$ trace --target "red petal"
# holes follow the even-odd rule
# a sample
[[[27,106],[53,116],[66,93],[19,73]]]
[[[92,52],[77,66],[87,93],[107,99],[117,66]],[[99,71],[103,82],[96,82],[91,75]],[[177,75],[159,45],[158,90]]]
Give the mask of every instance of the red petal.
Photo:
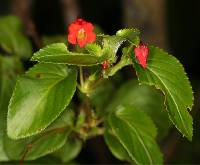
[[[75,23],[73,23],[69,25],[68,29],[69,33],[74,33],[81,29],[82,27],[79,25]]]
[[[96,34],[94,32],[91,32],[87,33],[87,42],[91,42],[95,41],[96,37]]]
[[[89,32],[93,31],[94,27],[91,23],[87,22],[87,23],[83,25],[83,27],[87,33],[87,30]]]
[[[140,57],[139,59],[138,57],[139,64],[144,68],[148,67],[147,66],[146,59],[145,57]]]
[[[83,19],[79,18],[76,20],[76,24],[82,25],[86,23],[88,23]]]
[[[72,44],[76,44],[76,34],[74,33],[72,33],[68,35],[68,42]]]
[[[77,40],[78,43],[80,47],[82,47],[87,43],[87,39],[86,38],[82,40]]]
[[[86,22],[85,20],[78,18],[76,21],[69,25],[68,30],[69,30],[68,41],[73,44],[76,44],[76,39],[80,47],[83,47],[86,43],[95,41],[96,37],[96,34],[93,32],[91,31],[94,29],[94,25],[93,27],[92,23]],[[77,36],[80,29],[84,29],[85,33],[85,35],[86,35],[84,39],[78,39]]]
[[[147,66],[147,59],[149,52],[149,51],[148,47],[143,44],[142,44],[138,46],[134,49],[135,56],[137,59],[140,65],[144,68],[148,67]]]

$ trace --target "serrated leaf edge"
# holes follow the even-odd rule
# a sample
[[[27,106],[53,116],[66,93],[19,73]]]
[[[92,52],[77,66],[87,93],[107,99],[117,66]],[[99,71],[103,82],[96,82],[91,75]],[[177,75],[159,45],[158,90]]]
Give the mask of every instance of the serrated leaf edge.
[[[43,128],[39,128],[37,131],[30,133],[25,134],[27,135],[16,136],[12,136],[8,131],[8,116],[10,109],[11,104],[13,101],[13,97],[15,96],[15,92],[17,89],[17,87],[16,87],[19,82],[19,80],[20,76],[17,76],[17,78],[14,90],[13,91],[11,98],[9,102],[7,114],[7,133],[8,137],[14,140],[16,140],[32,136],[37,134],[41,132],[45,129],[51,124],[53,123],[53,120],[54,122],[57,117],[58,119],[58,115],[59,117],[61,113],[65,110],[67,106],[70,102],[70,101],[64,105],[64,107],[50,122],[43,126]],[[72,94],[69,100],[71,100],[72,99],[74,94],[76,90],[77,83],[78,82],[74,83],[74,87],[75,89]],[[37,67],[37,64],[35,65],[23,74],[26,75],[24,74],[28,73],[36,67]],[[77,71],[76,74],[77,76]]]
[[[188,106],[187,107],[186,111],[187,109],[191,110],[193,106],[194,102],[194,97],[192,87],[188,77],[182,64],[173,56],[169,54],[162,49],[158,47],[154,46],[150,46],[160,50],[167,55],[171,57],[177,62],[183,71],[186,78],[185,80],[187,81],[190,88],[192,92],[192,104]],[[154,86],[154,87],[162,92],[165,98],[164,101],[165,108],[168,112],[168,109],[166,103],[166,95],[165,93],[161,88],[154,84],[153,83],[145,82],[140,81],[137,71],[136,70],[136,74],[138,79],[139,85],[145,84],[150,86]],[[175,123],[174,123],[169,114],[168,115],[170,119],[173,124],[179,131],[180,132],[186,137],[187,137],[190,142],[192,139],[193,133],[191,137],[189,137],[184,133],[182,132],[180,128],[179,129]],[[192,126],[193,124],[193,120],[190,114],[189,114],[192,120]],[[148,68],[148,61],[147,63],[147,70]],[[193,131],[193,125],[192,127],[192,133]],[[134,63],[133,64],[134,66]]]
[[[140,164],[142,164],[138,162],[129,151],[125,145],[120,139],[120,138],[117,137],[116,133],[112,127],[110,125],[111,131],[112,129],[113,134],[123,146],[127,152],[129,156],[134,160],[132,161],[136,161],[134,162],[139,165]],[[150,122],[151,120],[151,122],[155,129],[155,137],[152,137],[147,134],[144,134],[147,136],[152,139],[152,140],[156,142],[156,139],[155,139],[157,135],[157,130],[158,130],[155,124],[151,118],[150,119],[149,115],[142,111],[139,112],[142,113],[143,113]],[[126,122],[128,121],[123,120],[125,119],[120,118],[120,116],[115,113],[114,115],[119,118],[119,119],[123,121],[129,126],[132,128],[129,123]],[[148,151],[148,158],[152,156],[149,155],[149,151],[147,150],[143,142],[143,139],[142,141],[143,147],[144,147],[146,152]],[[161,158],[163,162],[163,155],[160,151],[161,155]],[[151,164],[153,164],[153,160],[150,158],[151,162],[150,160]],[[135,127],[134,129],[136,134],[138,135],[136,129],[135,131]],[[109,115],[109,116],[110,117],[112,114]],[[141,142],[140,139],[139,141]]]
[[[128,28],[124,28],[117,31],[116,34],[118,36],[117,34],[121,32],[122,31],[133,31],[138,32],[139,35],[140,33],[140,31],[136,28],[130,28],[126,27]]]
[[[45,151],[47,152],[43,152],[40,156],[34,156],[36,157],[32,156],[31,158],[28,158],[29,152],[27,154],[27,159],[25,157],[25,160],[30,160],[34,160],[41,157],[51,153],[59,149],[64,146],[64,145],[66,142],[67,138],[65,138],[65,140],[59,145],[51,149]],[[69,135],[65,132],[66,136],[65,134],[66,137]]]
[[[42,48],[38,51],[34,53],[30,60],[33,61],[37,61],[41,63],[59,64],[75,65],[78,66],[92,66],[101,64],[104,60],[101,61],[100,58],[104,56],[103,55],[101,56],[95,56],[88,53],[84,53],[70,52],[67,48],[66,46],[66,53],[69,53],[69,56],[87,56],[95,58],[99,58],[99,62],[98,62],[94,64],[76,64],[64,62],[45,62],[38,59],[40,58],[47,57],[51,57],[55,55],[46,55],[40,56],[38,57],[39,52],[45,52],[44,48],[45,49],[47,49],[52,46],[60,45],[61,47],[61,44],[64,48],[65,44],[63,43],[55,43],[53,44],[47,45],[46,47]],[[66,56],[66,54],[61,54],[58,56]],[[100,47],[101,48],[99,45],[94,43],[96,45]],[[101,49],[102,52],[105,49]]]

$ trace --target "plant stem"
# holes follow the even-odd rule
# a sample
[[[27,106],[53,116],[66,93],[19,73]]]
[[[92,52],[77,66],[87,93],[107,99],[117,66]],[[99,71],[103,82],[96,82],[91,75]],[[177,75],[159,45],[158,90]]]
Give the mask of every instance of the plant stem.
[[[134,45],[132,44],[131,44],[127,51],[125,51],[127,52],[123,54],[120,61],[113,67],[109,69],[105,72],[105,76],[107,77],[115,75],[114,74],[125,66],[130,65],[132,63],[131,59],[129,55],[130,51],[132,50]]]
[[[107,75],[109,76],[113,76],[114,74],[125,66],[129,65],[130,64],[129,60],[131,59],[127,58],[126,60],[122,60],[119,62],[113,67],[111,69],[108,73]]]
[[[83,70],[82,66],[79,67],[80,77],[80,84],[82,88],[84,84]]]

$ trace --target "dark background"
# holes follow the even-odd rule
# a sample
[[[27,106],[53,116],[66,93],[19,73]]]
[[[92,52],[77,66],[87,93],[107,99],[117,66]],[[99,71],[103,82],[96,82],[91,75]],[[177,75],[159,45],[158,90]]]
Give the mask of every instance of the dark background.
[[[167,156],[167,163],[190,164],[200,164],[200,115],[199,111],[200,103],[200,73],[199,62],[200,64],[199,55],[200,19],[200,1],[196,0],[192,0],[188,1],[184,0],[165,0],[165,4],[162,11],[164,15],[162,19],[164,23],[160,28],[164,28],[166,30],[161,36],[159,32],[157,35],[155,31],[152,35],[152,37],[158,45],[157,46],[162,47],[178,58],[184,66],[192,83],[195,96],[195,105],[192,112],[194,119],[194,133],[193,142],[189,142],[181,137],[176,131],[172,130],[172,134],[164,142],[161,142],[161,145],[169,144],[168,148],[164,151]],[[158,22],[144,22],[152,17],[151,12],[147,13],[145,20],[143,17],[141,20],[142,23],[135,22],[125,22],[125,14],[126,9],[124,4],[125,0],[80,0],[76,2],[77,10],[75,6],[75,15],[83,18],[100,26],[107,34],[114,34],[119,29],[130,24],[135,26],[141,28],[145,35],[143,36],[144,40],[147,32],[149,32],[150,34],[147,34],[151,39],[151,30],[153,24]],[[34,23],[38,34],[38,36],[47,35],[66,34],[66,29],[68,23],[69,25],[70,16],[65,13],[71,6],[65,7],[60,0],[33,0],[29,11],[30,17]],[[120,163],[113,158],[107,149],[103,144],[101,138],[97,138],[87,142],[78,159],[81,163]],[[5,15],[13,13],[12,5],[13,1],[4,0],[0,0],[0,14]],[[163,37],[165,42],[160,44],[155,40],[160,38],[158,37]],[[152,10],[159,8],[160,6],[154,5]],[[141,11],[146,9],[145,2]],[[137,12],[136,10],[134,17],[137,17]],[[139,13],[137,19],[140,19]],[[149,42],[148,38],[145,42]],[[36,45],[34,49],[38,49]],[[138,9],[133,7],[133,10]],[[154,44],[154,40],[150,39],[151,40]]]
[[[185,1],[177,0],[166,0],[165,8],[166,17],[164,18],[166,23],[166,33],[167,47],[175,56],[179,58],[191,75],[198,76],[200,70],[198,67],[199,62],[198,58],[199,54],[198,50],[199,50],[200,23],[200,1],[196,0]],[[97,24],[107,33],[112,34],[119,29],[124,27],[123,18],[123,8],[123,0],[80,0],[77,2],[79,7],[79,11],[77,16],[79,16]],[[31,8],[31,16],[35,23],[38,31],[40,35],[48,34],[49,35],[57,34],[61,33],[65,33],[66,26],[62,12],[62,3],[58,0],[33,0]],[[10,1],[6,0],[1,0],[0,7],[0,13],[5,15],[10,13],[11,9]],[[151,13],[149,13],[149,17],[151,17]]]

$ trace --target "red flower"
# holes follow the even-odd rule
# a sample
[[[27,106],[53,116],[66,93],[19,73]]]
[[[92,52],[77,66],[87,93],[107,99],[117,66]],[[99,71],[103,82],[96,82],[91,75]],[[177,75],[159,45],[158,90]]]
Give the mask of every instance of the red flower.
[[[144,68],[148,67],[147,66],[147,58],[149,53],[149,49],[146,45],[141,42],[134,50],[135,56],[137,59],[140,65]]]
[[[108,60],[105,60],[102,64],[102,69],[105,70],[108,68],[109,64]]]
[[[69,31],[68,38],[69,43],[74,44],[76,44],[78,41],[79,46],[82,47],[86,44],[91,42],[95,41],[96,37],[96,35],[93,31],[94,27],[91,23],[87,22],[84,20],[79,18],[78,20],[77,18],[76,22],[73,22],[73,23],[69,25],[68,30]]]

